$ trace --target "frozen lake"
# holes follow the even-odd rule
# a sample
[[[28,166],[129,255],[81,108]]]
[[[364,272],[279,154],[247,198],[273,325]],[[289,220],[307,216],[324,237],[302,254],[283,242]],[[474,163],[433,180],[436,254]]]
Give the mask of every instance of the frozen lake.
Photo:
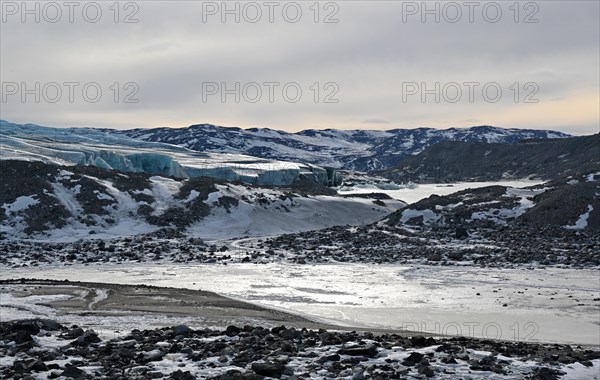
[[[342,188],[338,190],[338,193],[343,195],[377,193],[384,193],[395,199],[403,201],[410,204],[426,198],[434,194],[441,196],[448,195],[453,193],[471,188],[478,188],[497,185],[502,186],[506,186],[519,188],[537,185],[545,182],[538,180],[507,180],[505,181],[483,182],[463,182],[448,184],[419,184],[414,188],[406,188],[394,190],[379,189],[373,185],[361,185],[350,188]]]
[[[271,263],[267,264],[205,265],[145,264],[107,265],[80,265],[64,267],[25,268],[3,271],[1,278],[31,278],[129,284],[138,284],[208,290],[231,297],[308,316],[314,319],[345,326],[399,329],[407,329],[433,333],[524,341],[536,341],[596,345],[600,342],[600,284],[597,270],[549,269],[497,269],[465,267],[441,267],[349,264],[297,265]]]

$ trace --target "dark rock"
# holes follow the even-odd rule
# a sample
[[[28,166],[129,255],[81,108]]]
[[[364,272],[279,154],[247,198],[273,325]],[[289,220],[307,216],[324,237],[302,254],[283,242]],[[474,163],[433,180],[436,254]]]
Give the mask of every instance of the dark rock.
[[[279,378],[284,371],[286,367],[282,364],[269,362],[255,362],[250,366],[254,372],[259,375],[272,377]]]
[[[173,328],[173,332],[175,336],[185,335],[186,336],[192,333],[192,329],[185,325],[178,325]]]
[[[364,347],[343,348],[339,350],[338,349],[338,354],[342,355],[357,356],[363,356],[367,357],[372,358],[376,357],[378,353],[377,347],[370,345],[372,346]]]
[[[459,251],[452,251],[447,253],[448,258],[455,261],[461,261],[463,258],[463,253]]]
[[[550,368],[546,367],[542,367],[534,369],[531,379],[534,380],[555,380],[559,379],[562,375],[566,374],[565,372]]]
[[[67,339],[74,339],[84,334],[84,330],[80,327],[72,327],[68,332],[64,334],[64,337]]]
[[[423,366],[418,369],[418,371],[419,373],[424,375],[427,377],[433,377],[435,374],[433,370],[429,367],[427,366]]]
[[[235,326],[228,326],[225,331],[225,334],[229,336],[235,336],[239,334],[242,330],[239,328]]]
[[[441,359],[441,362],[445,364],[458,364],[454,357],[450,356],[448,356]]]
[[[196,380],[196,377],[192,375],[189,371],[184,372],[180,370],[178,370],[170,374],[169,379],[180,380]]]
[[[40,329],[39,324],[38,326],[37,320],[24,320],[20,321],[16,321],[9,325],[9,330],[17,332],[23,332],[34,335],[39,333]]]
[[[70,345],[83,346],[88,346],[89,344],[102,342],[101,341],[101,340],[97,334],[92,330],[87,330],[74,341],[70,343],[72,344]]]
[[[85,378],[85,376],[86,372],[80,369],[75,366],[69,366],[65,368],[65,370],[60,375],[69,378],[80,379]]]
[[[461,226],[462,227],[457,227],[455,231],[455,238],[460,239],[464,239],[468,237],[468,232],[466,228]]]
[[[27,331],[17,331],[16,333],[12,335],[12,339],[15,343],[20,344],[22,343],[33,342],[33,339],[31,335],[32,334]]]
[[[405,366],[414,366],[418,363],[420,363],[424,356],[423,354],[416,352],[411,352],[409,355],[402,363]]]
[[[40,360],[32,359],[27,365],[27,366],[30,370],[37,371],[47,371],[48,369],[47,365],[42,361]]]
[[[340,355],[338,354],[335,354],[331,355],[327,355],[320,358],[319,358],[318,362],[322,364],[328,361],[331,361],[336,362],[340,360]]]
[[[411,344],[415,347],[427,347],[436,344],[436,340],[434,338],[428,337],[430,338],[426,338],[423,336],[414,336],[410,338]]]
[[[146,362],[158,361],[162,360],[162,359],[166,354],[166,352],[161,350],[156,349],[151,351],[147,352],[143,355],[143,362],[148,363]]]

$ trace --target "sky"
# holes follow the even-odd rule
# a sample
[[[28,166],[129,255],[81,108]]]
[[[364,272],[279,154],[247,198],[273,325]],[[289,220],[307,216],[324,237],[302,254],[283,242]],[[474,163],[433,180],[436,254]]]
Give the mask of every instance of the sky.
[[[182,127],[202,123],[241,127],[263,127],[291,131],[310,129],[383,129],[429,127],[442,128],[488,125],[515,128],[554,129],[578,135],[600,132],[600,1],[427,1],[287,1],[149,1],[43,2],[1,1],[0,68],[2,87],[0,118],[17,123],[33,123],[50,126],[86,126],[116,128]]]

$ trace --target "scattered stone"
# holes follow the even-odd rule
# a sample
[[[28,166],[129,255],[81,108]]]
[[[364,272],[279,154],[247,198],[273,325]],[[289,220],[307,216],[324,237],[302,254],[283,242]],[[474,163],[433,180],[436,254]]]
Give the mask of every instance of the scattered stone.
[[[453,378],[460,371],[478,371],[477,376],[493,375],[499,379],[523,378],[548,380],[557,379],[563,374],[560,367],[578,362],[591,368],[600,357],[600,351],[565,345],[483,340],[463,337],[435,339],[418,335],[407,339],[394,334],[381,334],[298,329],[281,326],[270,328],[247,326],[230,326],[224,330],[193,330],[181,325],[174,327],[140,331],[136,330],[117,338],[84,345],[46,346],[36,344],[35,350],[20,351],[10,366],[0,365],[0,378],[27,379],[33,377],[79,379],[103,378],[108,379],[125,378],[134,380],[168,378],[173,380],[216,379],[256,379],[265,377],[290,379],[315,378],[383,379],[444,377]],[[9,359],[15,351],[15,335],[32,337],[28,331],[34,331],[39,322],[0,322],[0,355]],[[181,366],[170,373],[163,373],[154,364],[164,359],[167,354],[178,354],[173,364]],[[57,331],[39,331],[47,336],[64,337],[69,333],[78,334],[82,332],[61,326]],[[88,329],[73,341],[85,340],[96,335]],[[68,363],[64,368],[50,362],[55,360]],[[498,359],[499,355],[510,356],[511,362]],[[27,340],[23,343],[33,347],[34,342]],[[400,353],[405,358],[400,363],[397,358]],[[484,356],[481,352],[493,353]]]
[[[79,379],[85,378],[86,372],[82,370],[75,366],[69,366],[65,368],[65,370],[60,375],[68,378]]]
[[[265,362],[254,362],[251,366],[252,370],[259,375],[272,377],[279,378],[285,370],[285,366],[279,363]]]

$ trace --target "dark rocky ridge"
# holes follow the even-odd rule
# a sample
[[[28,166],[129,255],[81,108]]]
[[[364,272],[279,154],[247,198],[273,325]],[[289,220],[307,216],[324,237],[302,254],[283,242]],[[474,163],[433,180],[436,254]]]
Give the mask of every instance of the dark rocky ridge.
[[[288,234],[266,239],[263,244],[273,254],[261,255],[256,260],[286,260],[301,264],[337,262],[348,263],[396,264],[406,264],[442,266],[471,265],[481,267],[495,267],[506,268],[551,266],[577,268],[600,267],[600,234],[588,231],[578,232],[567,231],[561,228],[530,228],[519,226],[469,230],[461,228],[409,228],[377,225],[377,226],[351,228],[335,227],[309,233]],[[244,245],[248,250],[255,249],[256,245],[249,242]]]
[[[18,197],[36,195],[38,202],[22,211],[26,225],[24,232],[30,234],[62,227],[67,224],[67,219],[72,218],[89,226],[109,226],[115,223],[110,211],[117,207],[119,201],[101,181],[108,181],[118,190],[141,204],[137,211],[138,216],[155,225],[183,227],[189,225],[192,221],[200,219],[208,214],[207,206],[201,201],[206,199],[210,192],[216,191],[214,184],[218,182],[211,179],[203,178],[188,180],[189,186],[194,186],[203,192],[190,203],[188,209],[170,208],[159,214],[152,213],[156,210],[151,205],[155,200],[152,195],[145,193],[145,190],[151,188],[150,175],[142,173],[125,173],[97,168],[92,166],[60,166],[38,162],[3,160],[0,170],[0,175],[3,179],[0,189],[0,204],[10,204],[16,201]],[[81,210],[68,209],[60,199],[59,193],[63,189],[72,193]],[[0,221],[6,221],[7,217],[4,212],[0,214]],[[183,187],[181,192],[189,194],[187,187]]]
[[[587,228],[600,234],[600,169],[596,176],[592,173],[585,175],[575,175],[551,181],[544,185],[551,189],[535,197],[535,206],[528,210],[524,215],[519,218],[520,223],[526,224],[532,226],[545,224],[557,226],[574,225],[582,214],[589,211],[587,218]],[[594,182],[588,179],[594,176]],[[593,208],[590,212],[589,206]]]
[[[546,226],[559,228],[567,226],[574,226],[582,215],[589,212],[586,218],[586,229],[600,232],[600,171],[565,177],[522,190],[508,188],[504,186],[493,186],[464,190],[445,196],[434,195],[395,212],[386,219],[389,225],[402,225],[401,219],[406,210],[430,210],[439,219],[428,221],[429,226],[452,229],[459,227],[474,229],[481,227],[487,227],[511,225],[515,228],[537,228]],[[423,224],[422,217],[420,221],[405,220],[406,225]],[[524,202],[532,202],[531,207],[522,204]],[[474,218],[474,213],[480,213],[479,218]]]
[[[223,195],[211,206],[204,202],[210,194],[218,191],[216,185],[228,186],[229,183],[206,177],[184,179],[170,178],[181,185],[178,192],[173,195],[175,202],[167,207],[160,207],[152,188],[151,174],[124,172],[103,169],[92,166],[62,166],[35,161],[2,160],[0,167],[0,205],[11,205],[21,197],[31,197],[38,202],[23,209],[12,211],[0,210],[0,222],[7,227],[14,227],[23,223],[23,230],[26,235],[62,228],[71,220],[92,227],[100,229],[116,225],[122,202],[129,202],[129,217],[146,221],[150,225],[183,229],[208,216],[212,208],[223,208],[228,212],[242,200],[250,202],[249,200]],[[290,186],[284,187],[261,187],[283,197],[291,199],[313,195],[336,195],[336,191],[308,180],[300,180]],[[238,183],[233,183],[248,189],[259,189],[255,186]],[[269,205],[269,200],[265,197],[256,200],[263,203],[265,208]]]
[[[506,144],[474,142],[449,141],[439,142],[414,156],[408,157],[397,166],[382,173],[385,177],[398,181],[438,182],[475,181],[489,181],[510,178],[518,179],[532,177],[546,179],[553,179],[587,171],[600,171],[600,134],[564,139],[530,140]]]
[[[264,239],[248,239],[234,247],[226,242],[214,244],[186,236],[174,230],[163,230],[130,238],[118,238],[107,240],[96,239],[69,243],[50,243],[19,241],[0,241],[0,264],[7,268],[14,267],[100,263],[159,263],[222,264],[284,262],[303,264],[339,262],[349,263],[396,264],[418,264],[452,266],[469,264],[481,267],[505,267],[552,266],[577,268],[600,267],[600,234],[586,230],[574,232],[559,228],[530,228],[526,226],[487,228],[472,230],[456,228],[407,228],[380,224],[366,227],[335,227],[322,230],[283,235]]]

